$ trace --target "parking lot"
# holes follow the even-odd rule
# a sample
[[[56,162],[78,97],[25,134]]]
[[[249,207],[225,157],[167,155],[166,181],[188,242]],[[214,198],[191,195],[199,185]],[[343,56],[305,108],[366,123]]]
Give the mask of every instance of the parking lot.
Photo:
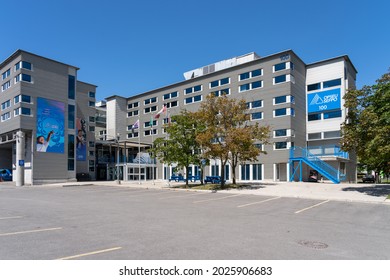
[[[224,192],[196,191],[105,185],[25,187],[19,188],[9,185],[0,185],[0,260],[19,259],[35,260],[66,259],[127,259],[131,260],[144,259],[299,259],[390,259],[390,206],[386,204],[351,202],[326,199],[307,199],[288,197],[255,195]]]

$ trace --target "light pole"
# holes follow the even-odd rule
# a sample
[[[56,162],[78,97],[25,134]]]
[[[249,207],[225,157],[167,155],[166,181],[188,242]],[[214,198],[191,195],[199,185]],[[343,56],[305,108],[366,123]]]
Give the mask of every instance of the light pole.
[[[120,135],[118,132],[116,137],[117,147],[117,179],[116,177],[117,181],[117,184],[120,184],[120,179],[119,174],[120,176],[119,172],[120,174],[119,162],[120,164],[119,157],[119,145]]]

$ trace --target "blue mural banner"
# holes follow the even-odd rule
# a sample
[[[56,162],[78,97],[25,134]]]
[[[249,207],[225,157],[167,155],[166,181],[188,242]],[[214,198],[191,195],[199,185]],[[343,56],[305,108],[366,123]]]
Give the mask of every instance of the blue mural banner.
[[[76,118],[76,123],[76,157],[77,161],[85,161],[86,159],[86,123],[85,119]]]
[[[64,153],[64,137],[65,131],[64,127],[65,123],[65,106],[63,102],[43,98],[37,97],[37,146],[36,150],[39,152]]]
[[[324,91],[308,94],[307,98],[308,100],[308,113],[318,112],[332,110],[341,108],[341,92],[340,88]]]

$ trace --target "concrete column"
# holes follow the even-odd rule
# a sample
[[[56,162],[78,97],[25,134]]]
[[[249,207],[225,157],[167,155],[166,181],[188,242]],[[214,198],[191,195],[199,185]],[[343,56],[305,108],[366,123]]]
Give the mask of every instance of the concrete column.
[[[25,155],[25,136],[24,132],[20,131],[19,130],[16,134],[16,164],[15,162],[16,170],[16,185],[17,187],[22,186],[24,185],[25,179],[24,169],[25,169],[24,165]]]

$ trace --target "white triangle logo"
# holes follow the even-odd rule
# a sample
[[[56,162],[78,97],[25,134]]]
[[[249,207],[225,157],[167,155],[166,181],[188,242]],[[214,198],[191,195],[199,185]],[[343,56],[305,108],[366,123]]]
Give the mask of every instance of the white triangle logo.
[[[322,99],[318,94],[316,94],[310,103],[310,105],[316,105],[323,104],[323,100]]]

